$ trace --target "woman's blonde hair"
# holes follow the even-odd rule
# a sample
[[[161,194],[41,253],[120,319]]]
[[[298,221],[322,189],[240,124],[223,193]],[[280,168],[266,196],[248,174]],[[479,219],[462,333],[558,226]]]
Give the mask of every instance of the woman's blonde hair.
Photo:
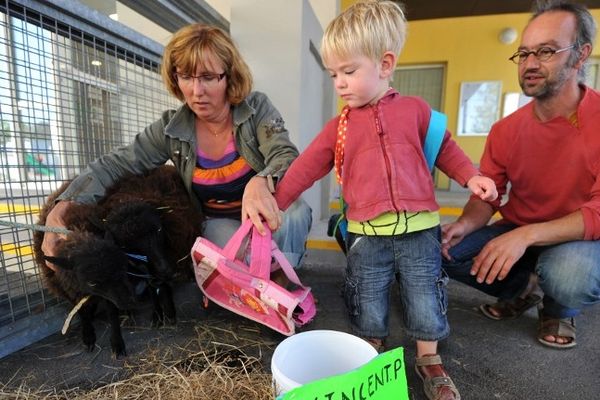
[[[344,58],[354,54],[364,55],[375,61],[379,60],[385,52],[390,51],[399,56],[406,39],[406,21],[402,7],[399,3],[391,1],[366,0],[356,3],[348,8],[330,22],[324,34],[321,45],[321,54],[324,62],[333,57]]]
[[[162,61],[161,72],[163,80],[169,92],[183,102],[184,97],[177,83],[175,73],[177,69],[191,75],[195,74],[198,67],[207,69],[207,54],[212,55],[223,64],[227,79],[227,89],[226,93],[227,99],[231,104],[238,104],[246,98],[252,89],[252,75],[248,66],[245,62],[229,34],[219,28],[201,24],[192,24],[182,28],[175,33],[165,48]]]

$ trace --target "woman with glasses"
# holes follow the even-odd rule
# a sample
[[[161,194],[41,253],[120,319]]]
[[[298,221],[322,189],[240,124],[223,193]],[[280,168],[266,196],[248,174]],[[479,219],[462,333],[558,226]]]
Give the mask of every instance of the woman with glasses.
[[[274,232],[274,239],[293,265],[298,266],[304,253],[306,240],[311,223],[311,210],[305,202],[299,201],[282,216],[272,195],[275,185],[298,154],[296,147],[290,142],[283,120],[277,110],[263,93],[252,92],[252,77],[249,69],[229,35],[218,28],[194,23],[177,31],[165,48],[161,73],[168,91],[183,103],[178,109],[164,111],[158,120],[139,133],[132,143],[92,162],[72,183],[60,197],[60,201],[48,216],[46,226],[64,227],[63,218],[72,202],[88,203],[97,201],[115,181],[129,173],[139,174],[159,166],[170,160],[176,166],[193,200],[207,217],[203,224],[203,236],[219,245],[224,245],[243,220],[249,217],[263,234],[262,217]],[[42,247],[45,255],[53,255],[59,235],[46,233]]]

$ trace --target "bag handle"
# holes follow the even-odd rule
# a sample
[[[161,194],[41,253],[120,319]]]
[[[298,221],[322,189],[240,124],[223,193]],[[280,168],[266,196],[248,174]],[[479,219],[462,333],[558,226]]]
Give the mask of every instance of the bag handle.
[[[248,219],[244,222],[243,222],[236,232],[232,236],[229,240],[225,245],[223,249],[223,255],[230,259],[235,259],[236,255],[242,244],[245,239],[248,235],[253,226],[252,220]]]
[[[270,276],[271,258],[271,245],[272,241],[270,228],[263,221],[263,225],[265,230],[265,235],[261,235],[253,224],[252,229],[250,248],[251,259],[250,260],[250,268],[249,273],[254,276],[261,279],[269,280]]]
[[[301,282],[294,269],[278,247],[274,241],[270,240],[270,246],[266,247],[264,237],[257,232],[253,233],[251,255],[251,264],[249,270],[244,269],[242,262],[237,262],[231,259],[222,259],[217,262],[217,268],[221,274],[233,281],[252,286],[255,279],[270,281],[270,264],[271,256],[275,259],[290,281],[303,289],[307,288]],[[257,236],[257,241],[253,238]],[[238,263],[241,267],[237,267]]]
[[[291,282],[300,287],[305,288],[305,286],[301,282],[297,274],[294,269],[278,247],[274,241],[272,241],[271,253],[285,274]]]
[[[250,219],[246,219],[232,236],[223,248],[223,255],[230,260],[234,260],[245,239],[250,235],[250,250],[251,254],[250,267],[248,273],[258,278],[268,280],[270,275],[271,253],[271,231],[264,221],[265,235],[261,235]]]

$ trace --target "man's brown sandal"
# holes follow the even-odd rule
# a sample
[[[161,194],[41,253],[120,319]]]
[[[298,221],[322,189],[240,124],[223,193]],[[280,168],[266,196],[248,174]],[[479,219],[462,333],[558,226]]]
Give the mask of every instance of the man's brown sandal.
[[[519,318],[524,312],[540,303],[542,299],[538,294],[529,294],[524,299],[519,297],[511,300],[500,300],[493,304],[482,304],[479,308],[482,313],[487,317],[494,320],[505,320]]]
[[[424,393],[429,400],[460,400],[461,397],[454,383],[445,370],[440,356],[436,354],[437,355],[428,355],[416,358],[415,369],[417,374],[423,382]],[[420,369],[422,368],[426,369],[432,366],[440,366],[444,375],[438,376],[427,376],[423,374]]]
[[[576,346],[576,331],[574,318],[570,317],[566,318],[553,318],[544,316],[541,310],[539,314],[538,341],[547,346],[558,349],[568,349]],[[555,342],[544,339],[547,336],[552,336],[564,338],[568,340],[566,343]]]

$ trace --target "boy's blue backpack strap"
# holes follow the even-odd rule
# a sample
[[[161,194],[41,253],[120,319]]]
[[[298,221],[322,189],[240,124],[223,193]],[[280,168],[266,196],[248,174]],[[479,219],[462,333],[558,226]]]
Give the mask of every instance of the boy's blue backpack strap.
[[[447,115],[431,109],[431,115],[423,149],[429,170],[432,171],[443,140],[446,129],[447,119]]]

